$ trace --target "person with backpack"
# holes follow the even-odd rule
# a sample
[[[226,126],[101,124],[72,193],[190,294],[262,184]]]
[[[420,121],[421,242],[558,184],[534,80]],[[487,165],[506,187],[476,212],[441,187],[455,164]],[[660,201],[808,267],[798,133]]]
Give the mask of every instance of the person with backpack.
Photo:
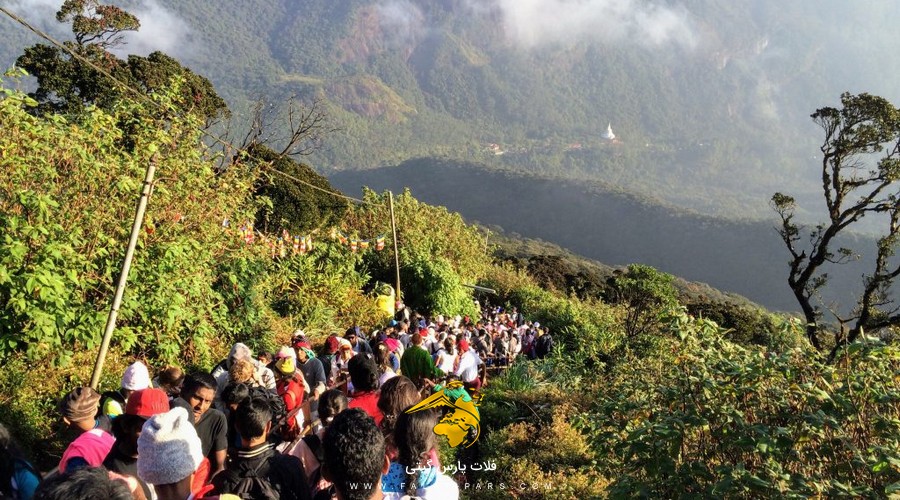
[[[307,474],[297,474],[304,469],[301,462],[297,457],[277,453],[274,444],[269,442],[268,435],[272,428],[272,412],[265,401],[251,399],[239,406],[235,413],[235,426],[241,438],[241,447],[223,472],[213,478],[213,492],[234,494],[243,499],[250,500],[309,500],[310,492],[305,480]]]
[[[28,462],[7,428],[0,422],[0,498],[8,498],[12,500],[30,500],[39,484],[41,479],[39,472]]]

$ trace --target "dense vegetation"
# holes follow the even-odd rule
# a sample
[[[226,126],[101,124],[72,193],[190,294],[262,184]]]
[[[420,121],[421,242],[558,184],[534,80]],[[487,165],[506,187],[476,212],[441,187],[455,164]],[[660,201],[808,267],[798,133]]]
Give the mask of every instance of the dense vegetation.
[[[596,286],[599,292],[578,294],[538,284],[554,277],[508,263],[494,262],[482,231],[445,209],[426,205],[406,193],[395,198],[405,298],[427,312],[450,314],[472,313],[466,283],[482,284],[499,291],[493,301],[520,308],[549,328],[558,342],[555,354],[547,360],[521,363],[490,382],[482,412],[486,432],[480,444],[481,459],[497,460],[498,471],[469,473],[469,484],[506,484],[506,490],[464,492],[472,498],[558,498],[648,495],[758,496],[885,495],[897,490],[900,473],[898,351],[868,338],[851,345],[831,365],[820,361],[796,324],[748,308],[727,317],[743,319],[741,335],[731,335],[709,320],[690,317],[678,305],[672,277],[645,266],[634,266]],[[239,162],[225,169],[202,141],[197,118],[169,113],[168,101],[178,96],[177,88],[152,97],[160,106],[122,101],[109,112],[90,107],[83,114],[35,116],[27,111],[37,104],[19,92],[5,89],[0,105],[3,136],[0,268],[1,328],[0,416],[48,467],[60,446],[53,438],[54,402],[69,386],[85,382],[116,272],[127,222],[145,163],[156,160],[160,169],[103,386],[113,386],[124,364],[138,356],[157,368],[168,361],[208,369],[237,339],[265,348],[284,341],[293,327],[304,326],[316,340],[351,323],[372,327],[383,321],[364,289],[391,276],[388,252],[351,250],[318,227],[312,251],[273,257],[269,243],[247,244],[237,221],[251,219],[262,199],[253,195],[260,170]],[[367,191],[363,202],[340,218],[335,229],[353,239],[370,239],[388,228],[386,196]]]
[[[787,188],[801,198],[814,192],[803,185],[810,156],[815,147],[806,118],[809,112],[848,88],[896,98],[899,92],[892,75],[897,63],[878,48],[896,46],[896,11],[886,4],[859,6],[835,0],[799,2],[788,7],[775,0],[747,3],[700,0],[662,3],[690,26],[696,45],[645,44],[640,32],[616,39],[577,38],[563,43],[544,43],[526,47],[510,36],[506,18],[484,1],[245,1],[224,10],[206,2],[162,0],[159,9],[184,25],[169,26],[175,57],[211,80],[237,117],[234,130],[248,125],[241,115],[260,94],[278,102],[295,93],[305,99],[322,98],[341,132],[332,136],[313,161],[319,171],[392,165],[421,156],[445,156],[523,171],[599,181],[707,212],[739,217],[768,215],[765,199],[775,190]],[[32,41],[17,24],[3,22],[0,31],[7,42],[0,50],[0,65],[10,65]],[[54,8],[16,10],[58,35],[53,22],[34,18]],[[612,146],[599,137],[611,121],[622,143]],[[498,157],[485,149],[488,143],[498,143],[507,154]],[[140,2],[122,1],[123,7],[140,7]],[[604,23],[592,32],[612,31]],[[132,49],[127,46],[115,52],[121,56]]]
[[[499,464],[496,471],[468,472],[469,498],[736,497],[886,496],[900,492],[900,350],[863,334],[828,360],[810,346],[798,321],[773,315],[740,301],[722,301],[647,265],[633,265],[612,271],[582,266],[545,251],[515,256],[494,251],[484,230],[465,221],[459,213],[416,200],[408,190],[393,198],[399,225],[396,242],[389,231],[389,194],[365,190],[362,202],[352,206],[315,173],[260,146],[228,157],[206,143],[201,114],[184,112],[190,76],[176,71],[166,83],[157,82],[138,102],[117,93],[98,103],[77,95],[78,106],[49,106],[19,91],[18,73],[8,73],[0,91],[0,355],[0,416],[45,470],[53,466],[62,445],[55,433],[55,402],[66,390],[87,380],[122,258],[125,237],[146,165],[153,161],[158,171],[101,389],[114,387],[124,366],[137,357],[155,368],[174,362],[191,369],[209,369],[238,340],[266,350],[284,342],[300,326],[317,342],[353,324],[372,329],[386,321],[370,291],[394,280],[389,248],[398,245],[403,299],[423,312],[450,315],[475,313],[468,285],[483,285],[498,291],[491,301],[520,309],[550,329],[557,350],[546,360],[520,362],[489,382],[482,408],[484,432],[476,453]],[[401,180],[429,174],[429,189],[459,196],[454,190],[471,190],[489,213],[508,211],[521,198],[539,209],[516,216],[552,229],[571,222],[591,230],[598,214],[589,201],[598,194],[576,184],[514,183],[515,191],[501,191],[489,174],[472,169],[433,171],[408,167]],[[715,250],[705,258],[708,265],[727,248],[729,230],[714,238],[716,220],[691,218],[668,213],[668,245],[696,239]],[[455,52],[436,42],[420,63],[463,57],[476,67],[484,61],[477,48],[451,38]],[[369,80],[345,81],[310,62],[293,70],[323,73],[358,90],[379,87]],[[273,166],[304,182],[272,185]],[[561,198],[573,199],[582,219],[556,209]],[[281,231],[304,235],[305,251],[295,251]],[[327,50],[344,31],[321,32],[322,50]],[[427,73],[430,86],[449,85],[437,71]],[[453,22],[437,5],[427,13]],[[335,7],[350,17],[354,1]],[[699,224],[699,232],[675,235]],[[636,252],[621,263],[642,260]],[[629,236],[618,231],[616,246]],[[384,251],[372,245],[384,237]]]

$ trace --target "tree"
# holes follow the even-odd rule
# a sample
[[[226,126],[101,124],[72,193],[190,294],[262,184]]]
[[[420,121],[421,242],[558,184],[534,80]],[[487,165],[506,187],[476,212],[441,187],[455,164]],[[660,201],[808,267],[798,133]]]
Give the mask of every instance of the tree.
[[[628,338],[633,338],[642,333],[646,332],[655,322],[661,313],[677,304],[677,291],[673,285],[674,277],[647,265],[630,264],[625,273],[620,274],[611,280],[614,297],[614,301],[627,306],[627,313],[624,322],[625,332]]]
[[[217,94],[209,80],[184,67],[174,59],[160,52],[155,52],[146,57],[130,55],[125,62],[107,51],[123,43],[124,33],[139,30],[140,24],[136,17],[122,9],[93,0],[66,0],[56,15],[58,22],[71,22],[75,41],[64,42],[67,51],[55,46],[40,44],[27,48],[15,63],[37,78],[38,87],[30,96],[40,103],[34,110],[38,115],[49,112],[77,115],[88,105],[94,105],[109,111],[116,102],[130,92],[90,65],[97,66],[114,78],[144,95],[165,89],[174,77],[182,79],[179,100],[174,103],[183,111],[193,113],[207,121],[229,114],[226,104]]]
[[[347,200],[332,193],[338,193],[325,178],[308,166],[296,161],[261,144],[252,144],[246,149],[247,161],[255,164],[266,163],[276,170],[292,176],[288,178],[282,174],[263,171],[254,190],[254,196],[266,196],[271,202],[271,206],[265,206],[259,209],[256,216],[256,228],[271,233],[278,234],[284,229],[294,234],[337,224],[349,208]],[[293,179],[299,179],[320,188],[316,189]]]
[[[806,333],[811,343],[819,350],[824,349],[820,336],[822,311],[821,301],[814,303],[820,289],[826,285],[828,276],[824,269],[829,265],[846,263],[857,256],[851,248],[835,248],[836,238],[869,214],[879,214],[886,222],[886,231],[877,241],[876,253],[871,273],[863,276],[863,289],[849,317],[836,317],[843,327],[836,335],[832,358],[840,347],[854,341],[863,331],[873,331],[900,324],[900,310],[889,292],[894,280],[900,273],[900,266],[894,257],[900,229],[900,208],[896,181],[900,178],[900,111],[884,98],[867,94],[852,95],[844,92],[841,97],[842,108],[825,107],[818,110],[810,116],[826,133],[822,144],[821,177],[828,220],[809,230],[794,221],[796,203],[793,197],[780,193],[774,194],[770,202],[781,220],[778,231],[790,254],[788,284],[796,297],[807,322]]]

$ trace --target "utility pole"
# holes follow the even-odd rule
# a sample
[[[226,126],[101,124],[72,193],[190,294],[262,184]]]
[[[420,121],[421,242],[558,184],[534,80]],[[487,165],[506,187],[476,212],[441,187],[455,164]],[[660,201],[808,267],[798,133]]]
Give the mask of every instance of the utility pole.
[[[95,364],[90,383],[90,387],[96,390],[99,384],[105,359],[116,323],[117,315],[122,302],[127,280],[141,228],[152,187],[156,166],[154,156],[150,161],[146,171],[142,190],[132,227],[131,234],[114,297],[113,303],[109,313],[99,352]]]
[[[393,241],[395,266],[396,278],[395,285],[396,295],[395,297],[397,301],[401,300],[400,295],[400,278],[399,255],[397,236],[396,223],[394,211],[393,196],[391,191],[388,191],[389,195],[389,203]]]

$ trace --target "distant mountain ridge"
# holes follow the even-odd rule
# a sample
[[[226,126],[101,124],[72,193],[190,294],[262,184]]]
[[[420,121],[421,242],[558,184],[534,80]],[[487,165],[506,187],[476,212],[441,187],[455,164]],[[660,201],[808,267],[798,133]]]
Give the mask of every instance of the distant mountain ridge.
[[[144,14],[143,29],[193,70],[210,78],[238,115],[237,130],[250,101],[262,95],[278,105],[291,94],[321,101],[340,130],[310,162],[320,171],[373,168],[424,156],[439,156],[579,180],[599,180],[710,214],[758,218],[767,215],[766,199],[777,189],[793,192],[801,202],[818,196],[814,182],[817,132],[807,116],[818,107],[836,103],[840,91],[870,92],[900,99],[900,62],[886,51],[900,42],[900,11],[885,1],[860,6],[838,0],[727,2],[720,0],[637,2],[547,0],[520,5],[492,0],[249,0],[222,5],[194,0],[124,1],[116,3]],[[33,37],[11,22],[0,23],[0,62],[10,64]],[[11,0],[10,6],[58,32],[66,30],[52,20],[53,7],[44,0]],[[611,121],[621,143],[611,152],[600,135]],[[494,157],[485,148],[493,142],[519,154]],[[145,50],[152,41],[132,41],[132,48]]]
[[[413,195],[424,202],[443,206],[481,224],[501,226],[505,231],[553,242],[580,255],[614,266],[622,266],[632,263],[648,264],[688,280],[707,283],[720,290],[737,293],[774,310],[796,310],[798,306],[786,283],[788,254],[770,222],[738,222],[664,208],[626,194],[607,191],[598,186],[562,180],[504,173],[469,164],[424,159],[405,162],[397,167],[333,173],[329,178],[334,186],[353,195],[365,185],[379,192],[386,189],[400,191],[409,186]],[[852,296],[859,288],[859,276],[865,269],[858,263],[829,268],[831,281],[824,299],[836,302],[838,309],[852,308]],[[867,255],[874,246],[874,239],[852,235],[840,243]]]

